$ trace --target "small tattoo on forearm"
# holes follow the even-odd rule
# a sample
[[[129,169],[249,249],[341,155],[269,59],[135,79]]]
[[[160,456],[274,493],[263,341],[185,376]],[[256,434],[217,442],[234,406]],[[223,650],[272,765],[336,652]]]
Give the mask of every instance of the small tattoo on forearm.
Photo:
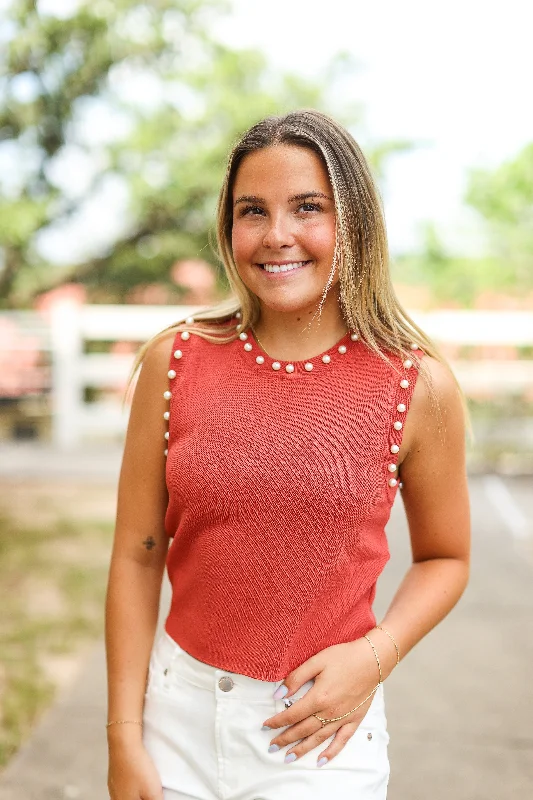
[[[156,546],[156,542],[152,536],[149,537],[143,541],[143,545],[145,546],[147,550],[151,550]]]

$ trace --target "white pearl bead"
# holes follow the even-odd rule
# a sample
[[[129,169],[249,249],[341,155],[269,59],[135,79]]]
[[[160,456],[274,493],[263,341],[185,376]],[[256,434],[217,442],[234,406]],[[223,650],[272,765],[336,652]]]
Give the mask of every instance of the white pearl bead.
[[[338,347],[338,352],[341,354],[345,354],[347,351],[347,349],[345,345],[342,345]]]
[[[235,315],[235,316],[237,319],[241,319],[242,315],[240,311],[237,311]]]
[[[394,444],[392,446],[391,444],[390,451],[391,453],[396,454],[399,452],[400,448],[398,445]]]
[[[164,455],[165,457],[168,456],[168,449],[165,449],[164,451]]]
[[[176,376],[176,372],[173,370],[169,370],[167,374],[169,379],[174,379]]]
[[[164,399],[166,400],[170,400],[172,396],[171,392],[169,391],[165,391],[163,394]]]
[[[418,345],[415,343],[411,343],[410,348],[414,351],[418,350]]]
[[[185,322],[189,325],[194,324],[194,317],[192,316],[190,316],[186,318]]]
[[[395,421],[393,426],[395,429],[396,430],[401,430],[403,426],[403,423],[400,421]]]
[[[182,340],[187,341],[190,337],[190,333],[187,331],[183,331],[181,334],[181,338]]]
[[[248,336],[246,332],[243,332],[239,334],[239,339],[242,341],[246,341],[248,338]]]
[[[239,324],[236,326],[236,330],[239,331],[242,329],[242,324]]]
[[[165,432],[164,436],[165,440],[169,441],[169,437],[170,435],[168,431],[166,432]]]
[[[248,352],[250,352],[252,349],[252,344],[248,342],[244,344],[244,350]]]
[[[356,333],[352,333],[350,336],[351,340],[353,341],[357,341],[359,339],[359,335]]]
[[[286,372],[289,373],[293,373],[295,368],[294,367],[292,364],[287,364],[285,368]]]
[[[395,472],[397,468],[396,464],[391,463],[391,464],[388,465],[388,471],[391,472]]]
[[[402,489],[403,489],[403,483],[401,480],[399,483],[399,488]]]
[[[406,379],[404,379],[400,381],[400,387],[405,389],[409,387],[409,381]]]
[[[324,364],[329,364],[331,360],[331,358],[329,355],[325,355],[321,357]]]
[[[169,411],[165,411],[167,412],[164,412],[163,417],[165,420],[169,420],[170,416],[170,412]]]
[[[412,367],[413,363],[410,359],[406,359],[403,363],[404,368],[408,369]]]
[[[280,370],[281,366],[282,365],[278,362],[276,361],[272,363],[272,369],[276,371]]]
[[[174,358],[178,360],[181,359],[183,354],[181,350],[175,350],[173,356],[174,354]]]
[[[397,411],[401,413],[402,413],[406,411],[406,405],[402,403],[401,403],[397,405]]]
[[[397,485],[397,481],[395,478],[391,478],[388,482],[389,486],[393,488],[394,487]]]
[[[304,365],[304,369],[309,372],[312,371],[313,367],[313,364],[310,362],[306,362]]]
[[[256,363],[260,365],[264,364],[265,359],[264,358],[262,355],[258,355],[255,360],[256,360]]]

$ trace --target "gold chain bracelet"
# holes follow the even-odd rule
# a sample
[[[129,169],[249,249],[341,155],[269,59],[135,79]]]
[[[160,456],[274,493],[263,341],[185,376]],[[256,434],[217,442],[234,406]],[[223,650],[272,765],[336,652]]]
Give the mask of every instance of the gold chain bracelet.
[[[379,629],[385,633],[389,638],[392,642],[395,648],[397,658],[396,665],[398,665],[400,661],[400,653],[399,648],[396,642],[396,641],[390,632],[382,626],[380,625],[376,625],[376,628]]]
[[[381,666],[379,657],[376,649],[374,645],[368,635],[363,636],[368,642],[370,645],[372,649],[377,663],[379,674],[379,683],[381,684],[383,681]]]
[[[334,718],[323,718],[316,714],[311,714],[322,723],[322,727],[329,723],[341,720],[351,714],[357,710],[372,697],[382,684],[381,680],[374,688],[368,696],[359,704],[354,708],[348,712],[338,717]]]
[[[113,725],[134,724],[138,725],[142,727],[143,726],[143,722],[142,721],[134,720],[114,720],[114,721],[107,722],[105,727],[108,728]]]

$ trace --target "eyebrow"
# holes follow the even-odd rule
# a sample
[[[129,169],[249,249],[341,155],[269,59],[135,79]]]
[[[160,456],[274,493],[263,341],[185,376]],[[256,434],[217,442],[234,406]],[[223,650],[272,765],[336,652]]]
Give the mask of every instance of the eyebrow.
[[[288,202],[290,203],[298,201],[302,201],[309,198],[318,197],[332,201],[334,199],[319,191],[309,191],[289,197]],[[244,195],[239,197],[235,200],[234,207],[240,203],[253,203],[266,205],[266,200],[258,196],[250,195]]]

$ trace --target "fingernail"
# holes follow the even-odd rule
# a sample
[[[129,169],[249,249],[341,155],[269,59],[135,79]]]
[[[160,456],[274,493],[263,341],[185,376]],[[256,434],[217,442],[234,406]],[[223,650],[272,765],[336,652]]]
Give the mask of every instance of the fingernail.
[[[276,744],[273,744],[269,746],[268,751],[269,753],[273,753],[279,751],[280,747]]]
[[[295,753],[291,753],[287,755],[286,754],[284,761],[286,763],[291,763],[296,760],[297,756]]]
[[[282,699],[288,692],[288,688],[284,685],[280,685],[275,692],[273,696],[274,699],[277,700]]]
[[[265,725],[263,725],[261,729],[263,731],[269,731],[272,729],[269,726]]]
[[[322,767],[323,766],[328,762],[328,758],[327,757],[323,757],[318,760],[317,765],[318,767]]]

